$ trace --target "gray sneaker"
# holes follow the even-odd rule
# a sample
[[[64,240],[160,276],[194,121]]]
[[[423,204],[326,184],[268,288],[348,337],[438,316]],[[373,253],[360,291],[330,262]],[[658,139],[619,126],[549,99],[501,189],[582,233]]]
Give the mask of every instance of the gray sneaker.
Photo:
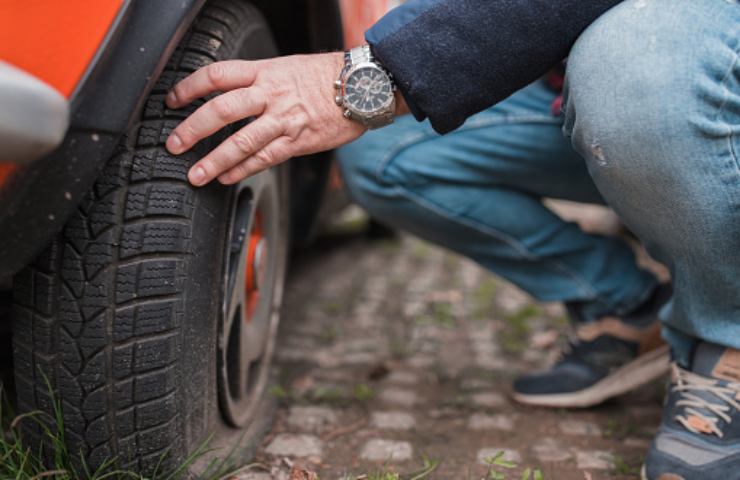
[[[695,351],[690,369],[684,369],[673,363],[672,368],[671,386],[664,409],[662,423],[648,455],[642,473],[643,480],[740,480],[740,351],[702,342]]]

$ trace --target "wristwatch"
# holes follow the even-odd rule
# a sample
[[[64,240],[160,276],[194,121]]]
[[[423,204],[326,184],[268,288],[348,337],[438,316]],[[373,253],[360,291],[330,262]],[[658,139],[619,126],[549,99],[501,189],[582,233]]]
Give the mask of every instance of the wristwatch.
[[[338,79],[335,83],[337,105],[344,109],[344,117],[356,121],[370,129],[376,129],[393,123],[395,108],[395,92],[396,88],[391,74],[384,69],[374,58],[368,45],[364,45],[350,50],[345,53],[345,65]]]

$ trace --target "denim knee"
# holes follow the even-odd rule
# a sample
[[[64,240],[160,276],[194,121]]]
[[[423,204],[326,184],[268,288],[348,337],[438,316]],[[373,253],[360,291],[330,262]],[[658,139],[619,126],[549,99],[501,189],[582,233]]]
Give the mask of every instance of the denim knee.
[[[685,83],[686,70],[674,62],[670,50],[670,42],[661,42],[657,37],[661,32],[651,30],[651,25],[659,24],[668,14],[670,0],[647,2],[639,0],[628,0],[607,12],[584,32],[574,46],[568,59],[565,102],[564,107],[566,118],[564,129],[566,134],[571,137],[575,149],[585,157],[591,171],[612,168],[611,173],[616,173],[620,166],[616,161],[625,142],[664,138],[686,125],[687,107],[694,99],[694,93]],[[665,4],[666,9],[655,8],[656,4]]]
[[[729,19],[724,27],[707,22],[700,23],[695,19],[728,13],[722,9],[737,7],[712,0],[627,0],[606,13],[584,32],[573,47],[567,69],[565,108],[566,118],[564,129],[576,149],[585,159],[594,181],[610,203],[637,208],[639,200],[671,204],[672,212],[687,210],[687,214],[695,214],[710,195],[709,182],[698,182],[699,170],[713,169],[712,175],[728,177],[738,172],[727,160],[735,155],[731,146],[737,127],[732,114],[740,104],[740,91],[735,73],[738,69],[736,25]],[[679,192],[681,197],[669,198]]]
[[[400,175],[389,176],[384,173],[389,163],[397,163],[400,151],[404,152],[403,156],[413,155],[414,145],[402,148],[395,142],[399,141],[391,136],[385,136],[380,132],[370,132],[362,138],[338,150],[337,154],[345,184],[353,200],[369,212],[380,218],[387,216],[387,212],[394,210],[394,203],[397,199],[396,189],[405,185],[405,177]]]

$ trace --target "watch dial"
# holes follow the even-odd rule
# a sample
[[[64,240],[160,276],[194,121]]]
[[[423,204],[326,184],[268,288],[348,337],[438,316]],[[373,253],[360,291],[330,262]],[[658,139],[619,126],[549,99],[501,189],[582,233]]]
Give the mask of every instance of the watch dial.
[[[359,112],[365,112],[369,113],[381,110],[389,105],[393,98],[393,94],[390,81],[387,75],[382,71],[376,68],[370,67],[364,67],[354,71],[347,80],[345,87],[345,97],[350,108]]]

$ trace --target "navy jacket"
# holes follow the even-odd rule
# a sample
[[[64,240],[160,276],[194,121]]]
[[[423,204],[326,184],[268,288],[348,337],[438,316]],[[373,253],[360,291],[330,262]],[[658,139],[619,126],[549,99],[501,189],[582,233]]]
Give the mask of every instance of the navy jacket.
[[[394,75],[399,88],[417,119],[429,118],[435,130],[443,134],[457,128],[470,116],[502,100],[538,78],[565,58],[580,33],[598,17],[621,0],[410,0],[386,15],[365,34],[376,58]]]

